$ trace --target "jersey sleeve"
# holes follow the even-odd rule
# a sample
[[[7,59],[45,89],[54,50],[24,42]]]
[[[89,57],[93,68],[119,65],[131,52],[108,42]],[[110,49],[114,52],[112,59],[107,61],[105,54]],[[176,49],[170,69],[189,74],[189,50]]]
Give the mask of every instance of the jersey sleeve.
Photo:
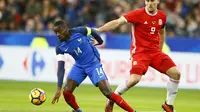
[[[122,16],[127,20],[127,22],[133,23],[137,23],[138,21],[138,17],[139,11],[137,10],[129,12],[126,14]]]
[[[63,83],[64,73],[65,73],[65,69],[64,66],[65,68],[65,63],[64,54],[57,46],[56,49],[56,55],[58,68],[57,69],[57,86],[61,88]]]
[[[163,28],[164,28],[166,24],[166,14],[162,11],[161,10],[163,21],[162,29]]]
[[[91,29],[88,27],[76,27],[78,28],[74,28],[73,31],[77,33],[80,33],[86,36],[92,35],[91,34]]]
[[[56,55],[63,54],[64,54],[57,46],[55,50],[56,51]]]
[[[57,46],[56,48],[56,55],[57,61],[64,61],[64,54]]]

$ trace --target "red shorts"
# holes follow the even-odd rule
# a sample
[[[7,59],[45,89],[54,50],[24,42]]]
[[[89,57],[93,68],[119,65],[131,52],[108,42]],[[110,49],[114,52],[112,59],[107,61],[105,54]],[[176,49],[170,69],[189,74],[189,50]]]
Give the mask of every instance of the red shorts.
[[[132,55],[132,69],[130,70],[130,74],[134,74],[143,75],[147,72],[149,66],[150,66],[162,73],[166,73],[167,70],[172,67],[176,66],[175,64],[169,56],[164,53],[160,51],[156,51],[154,52],[147,52],[137,53]]]

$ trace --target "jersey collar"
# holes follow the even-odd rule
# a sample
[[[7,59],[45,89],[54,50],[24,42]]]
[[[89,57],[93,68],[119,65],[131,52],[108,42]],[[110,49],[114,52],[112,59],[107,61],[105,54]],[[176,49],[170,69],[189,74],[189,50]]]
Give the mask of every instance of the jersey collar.
[[[149,15],[151,16],[155,16],[158,12],[158,10],[156,10],[156,13],[152,14],[148,12],[147,8],[145,6],[145,12]]]

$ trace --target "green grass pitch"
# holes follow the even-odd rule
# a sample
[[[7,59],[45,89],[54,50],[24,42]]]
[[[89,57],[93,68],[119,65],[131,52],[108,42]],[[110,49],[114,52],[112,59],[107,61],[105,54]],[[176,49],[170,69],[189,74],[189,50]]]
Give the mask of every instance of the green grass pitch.
[[[0,112],[71,112],[72,109],[64,102],[63,96],[60,97],[60,101],[54,105],[51,104],[51,101],[55,93],[56,89],[56,83],[38,82],[26,82],[12,81],[8,81],[0,80]],[[165,100],[166,93],[166,89],[162,88],[142,88],[136,87],[130,89],[127,93],[122,96],[129,104],[139,112],[162,112],[161,105]],[[91,85],[82,85],[76,89],[74,94],[75,94],[77,101],[84,112],[104,112],[104,108],[106,99],[101,93],[98,88]],[[200,112],[200,90],[188,90],[180,89],[177,97],[175,102],[176,112]],[[31,103],[28,98],[29,93],[32,89],[37,87],[42,89],[46,92],[47,96],[47,100],[41,106],[36,106]],[[116,104],[113,112],[124,112],[124,110],[120,109]],[[112,86],[113,90],[117,87],[116,86]]]

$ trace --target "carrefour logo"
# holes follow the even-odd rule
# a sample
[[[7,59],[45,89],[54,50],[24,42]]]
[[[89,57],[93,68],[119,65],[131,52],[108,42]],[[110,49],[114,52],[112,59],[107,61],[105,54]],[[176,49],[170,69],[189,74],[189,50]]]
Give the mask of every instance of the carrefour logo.
[[[0,54],[0,70],[2,68],[4,63],[2,58]]]
[[[44,60],[42,56],[39,52],[34,51],[34,52],[27,56],[24,61],[24,67],[27,72],[31,72],[33,76],[37,76],[37,75],[41,74],[45,66],[45,64]]]

